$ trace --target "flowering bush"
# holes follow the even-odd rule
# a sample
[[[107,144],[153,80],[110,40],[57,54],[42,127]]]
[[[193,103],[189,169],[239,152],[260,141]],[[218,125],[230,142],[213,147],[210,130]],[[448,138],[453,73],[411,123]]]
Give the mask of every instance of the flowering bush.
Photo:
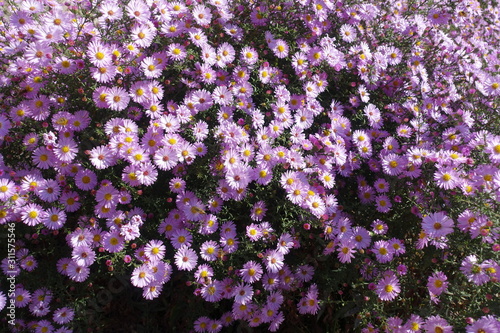
[[[268,1],[212,0],[208,1],[104,0],[61,2],[53,0],[8,0],[3,2],[0,41],[0,223],[8,246],[3,254],[0,308],[5,315],[2,325],[14,332],[127,331],[177,331],[218,332],[228,327],[302,331],[425,332],[500,332],[500,255],[500,119],[497,113],[500,93],[499,8],[491,1],[380,1],[280,0]]]

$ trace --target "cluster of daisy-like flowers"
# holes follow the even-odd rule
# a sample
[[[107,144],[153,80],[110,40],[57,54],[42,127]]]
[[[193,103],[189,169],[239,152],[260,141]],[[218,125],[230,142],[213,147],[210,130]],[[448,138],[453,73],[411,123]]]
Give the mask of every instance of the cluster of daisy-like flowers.
[[[292,300],[299,314],[316,314],[320,307],[321,288],[312,276],[326,273],[311,260],[298,263],[289,257],[316,236],[319,253],[344,265],[356,262],[367,288],[384,304],[401,299],[411,262],[407,252],[434,250],[441,260],[454,247],[452,236],[459,234],[477,242],[492,254],[460,253],[458,266],[464,280],[478,286],[498,284],[499,221],[494,211],[500,198],[500,134],[493,124],[500,88],[498,50],[498,8],[468,1],[452,6],[446,1],[436,8],[415,8],[403,1],[363,4],[322,0],[304,0],[255,3],[235,0],[189,1],[82,1],[72,5],[49,1],[24,0],[7,4],[8,20],[1,23],[0,50],[2,56],[0,134],[3,151],[0,157],[0,224],[18,223],[31,230],[27,240],[36,245],[36,239],[64,233],[69,252],[57,262],[57,270],[74,282],[87,281],[99,256],[121,254],[125,263],[132,265],[131,284],[143,290],[144,299],[158,298],[174,270],[186,272],[197,296],[210,303],[231,299],[232,308],[220,318],[199,317],[194,330],[215,332],[238,320],[276,332],[285,319],[286,299]],[[386,330],[446,331],[452,328],[440,315],[423,318],[414,313],[404,325],[400,317],[386,319]],[[16,303],[38,318],[49,315],[50,291],[30,293],[21,283],[16,290]],[[294,225],[283,225],[273,206],[258,196],[265,188],[280,194],[303,212]],[[35,270],[40,257],[25,243],[18,240],[18,268],[10,270],[4,258],[1,270],[20,278]],[[450,272],[437,266],[425,276],[430,303],[437,304],[450,286]],[[24,325],[40,331],[66,331],[74,312],[64,307],[53,311],[53,322],[42,318]],[[170,203],[170,211],[146,211],[141,194],[160,184],[161,190],[152,194]],[[468,323],[467,330],[493,332],[499,321],[490,315]],[[229,218],[230,207],[244,201],[249,209]],[[189,176],[206,171],[207,183],[197,184]],[[257,252],[249,261],[241,245]],[[406,236],[393,236],[393,231],[407,228]],[[448,208],[459,197],[464,205]],[[489,27],[484,15],[497,24]],[[230,271],[227,259],[237,264]]]

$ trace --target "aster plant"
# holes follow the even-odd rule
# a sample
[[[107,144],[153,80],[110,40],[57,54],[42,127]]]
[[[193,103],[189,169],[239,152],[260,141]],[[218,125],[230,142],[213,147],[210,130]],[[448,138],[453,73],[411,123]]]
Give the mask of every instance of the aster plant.
[[[0,311],[5,314],[12,299],[17,318],[1,321],[2,329],[18,332],[136,331],[211,332],[239,330],[362,332],[500,332],[500,291],[500,119],[498,112],[500,89],[500,7],[493,1],[426,1],[239,0],[175,1],[137,0],[83,0],[68,2],[48,0],[4,0],[0,10],[0,228],[7,239],[15,239],[15,260],[1,253]],[[11,291],[6,278],[16,278]]]

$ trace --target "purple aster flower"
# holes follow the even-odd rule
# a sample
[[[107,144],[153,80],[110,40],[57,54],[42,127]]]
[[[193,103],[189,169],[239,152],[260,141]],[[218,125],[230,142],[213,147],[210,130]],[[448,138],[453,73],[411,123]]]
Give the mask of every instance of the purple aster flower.
[[[211,278],[213,277],[214,273],[213,269],[210,265],[204,264],[200,264],[194,274],[195,279],[196,277],[197,282],[203,284],[207,284],[211,282]]]
[[[212,15],[211,10],[205,6],[203,5],[196,5],[192,10],[192,15],[198,25],[203,26],[208,25],[211,23]]]
[[[415,332],[420,332],[422,327],[424,323],[424,321],[420,316],[413,314],[412,314],[407,321],[404,326],[404,328],[406,328],[408,333]]]
[[[135,286],[141,288],[148,286],[153,280],[154,274],[153,276],[153,271],[150,269],[148,265],[144,264],[140,266],[134,269],[134,270],[131,277],[131,283]]]
[[[448,285],[447,278],[447,277],[443,272],[439,271],[434,273],[428,278],[428,281],[427,286],[430,293],[435,296],[438,296],[446,290]]]
[[[261,231],[259,226],[253,223],[246,227],[246,234],[249,239],[253,242],[258,240],[263,236],[262,229]]]
[[[76,262],[72,261],[70,261],[67,266],[66,271],[66,275],[71,279],[77,282],[81,282],[85,281],[88,277],[90,273],[90,271],[89,267],[76,264]]]
[[[382,194],[375,197],[376,207],[377,211],[381,212],[382,213],[386,213],[390,211],[392,206],[392,204],[388,196]]]
[[[443,237],[453,232],[454,223],[452,219],[447,216],[444,212],[437,212],[424,217],[422,223],[422,228],[427,235],[432,238],[436,238]]]
[[[177,266],[179,270],[185,270],[189,271],[193,270],[196,266],[198,259],[196,252],[192,249],[185,245],[184,245],[178,249],[174,257],[176,266]]]
[[[463,260],[461,264],[460,271],[467,277],[468,281],[473,283],[477,285],[481,285],[489,282],[490,278],[482,266],[478,261],[477,257],[474,255],[469,255]]]
[[[280,308],[284,301],[284,298],[280,290],[277,291],[271,291],[267,298],[266,305],[267,307],[276,311]]]
[[[391,246],[389,242],[382,240],[380,240],[375,242],[371,250],[375,253],[377,261],[381,263],[386,263],[390,262],[393,258],[394,254],[394,250]]]
[[[448,190],[452,189],[456,187],[459,185],[460,177],[457,171],[453,170],[455,169],[451,167],[440,167],[434,174],[434,179],[438,187]]]
[[[253,261],[249,261],[243,265],[243,268],[239,270],[239,274],[242,278],[244,282],[252,284],[253,283],[260,280],[262,276],[263,272],[262,266],[259,264]]]
[[[163,259],[164,255],[165,255],[166,249],[162,241],[158,240],[151,240],[145,247],[145,255],[152,260],[159,260]]]
[[[130,100],[130,97],[128,93],[123,88],[119,87],[111,87],[107,92],[105,99],[106,102],[108,107],[112,110],[117,111],[121,111],[125,109],[128,105]]]
[[[266,265],[267,270],[272,273],[277,273],[284,265],[284,255],[280,252],[277,250],[267,250],[265,254],[264,255],[264,261]]]
[[[23,222],[29,226],[34,226],[42,222],[43,219],[45,218],[46,214],[42,209],[42,207],[36,204],[30,203],[23,207],[22,211],[21,212],[21,218]]]
[[[371,225],[373,229],[372,228],[373,233],[377,234],[378,235],[382,235],[386,234],[388,230],[388,226],[387,225],[384,221],[377,219],[378,220],[374,220]]]
[[[121,251],[125,246],[125,242],[124,238],[120,233],[120,231],[116,230],[105,233],[103,237],[102,237],[104,249],[111,253],[116,253]]]
[[[313,267],[310,265],[302,265],[298,267],[296,271],[295,276],[298,280],[304,282],[308,282],[311,280],[312,280],[314,273],[314,267]]]
[[[7,201],[10,197],[16,193],[16,191],[15,184],[8,179],[6,178],[0,178],[0,201]]]
[[[301,299],[297,305],[298,310],[300,314],[316,314],[319,310],[318,293],[317,288],[315,284],[314,284],[309,287],[308,291],[305,296]]]
[[[392,274],[383,278],[377,283],[376,287],[376,291],[380,299],[384,301],[390,301],[396,298],[399,294],[401,290],[400,288],[399,281],[395,275]]]
[[[340,243],[338,247],[338,253],[337,255],[340,262],[345,263],[350,263],[352,258],[354,258],[354,253],[356,253],[355,246],[355,242],[354,242],[350,239],[343,239]]]
[[[357,226],[352,229],[353,231],[353,235],[354,245],[356,249],[363,249],[368,247],[371,243],[371,237],[368,231],[363,227],[361,227]]]
[[[163,288],[163,285],[157,284],[151,285],[150,283],[150,285],[143,287],[143,297],[148,300],[151,300],[158,297],[161,293]]]
[[[205,214],[204,218],[202,220],[200,225],[199,232],[206,235],[208,234],[212,234],[217,231],[219,225],[218,224],[217,216],[213,214]]]
[[[276,332],[279,328],[282,322],[285,320],[283,312],[279,311],[277,314],[273,319],[270,324],[269,329],[269,331],[274,332]]]
[[[392,249],[393,247],[394,255],[397,256],[401,255],[405,253],[405,248],[404,243],[402,240],[395,238],[393,238],[389,240],[390,247],[391,245]]]
[[[82,266],[90,266],[95,260],[95,256],[96,258],[95,252],[89,247],[84,245],[80,245],[80,246],[75,247],[72,252],[72,257],[73,261],[75,261],[77,265]]]
[[[188,230],[184,229],[178,229],[173,232],[170,238],[172,245],[175,249],[179,249],[183,246],[191,246],[192,242],[192,236],[191,234]]]
[[[407,164],[407,158],[404,156],[400,156],[396,154],[392,153],[390,153],[382,157],[382,164],[383,170],[387,175],[396,176],[402,173]]]
[[[237,237],[236,236],[236,232],[232,231],[234,232],[226,232],[222,235],[221,236],[220,242],[223,247],[223,251],[228,253],[232,253],[236,251],[238,248],[239,242]]]
[[[442,318],[438,315],[434,316],[431,316],[426,319],[425,323],[422,328],[426,330],[426,332],[434,332],[451,333],[453,332],[452,327],[444,318]]]
[[[90,161],[95,168],[100,169],[104,169],[115,164],[115,159],[114,155],[111,150],[111,149],[106,146],[97,146],[91,150],[89,155]]]
[[[1,291],[0,292],[0,311],[4,309],[7,303],[7,298],[5,294]]]
[[[36,333],[49,332],[54,332],[54,328],[50,321],[46,320],[41,320],[36,323],[37,326],[34,332]]]
[[[269,272],[264,274],[262,278],[262,283],[265,290],[271,291],[277,289],[280,285],[280,277],[278,273],[273,273]]]
[[[58,181],[50,179],[41,182],[40,186],[37,189],[37,194],[40,198],[42,200],[48,202],[53,202],[58,200],[60,196],[61,192],[61,187],[58,182]]]
[[[500,330],[500,321],[496,317],[489,315],[488,316],[484,316],[480,318],[473,323],[469,325],[465,328],[467,333],[492,333],[499,332]]]
[[[214,280],[212,282],[203,286],[201,290],[201,295],[203,299],[209,302],[217,302],[221,300],[222,299],[222,295],[223,285],[220,281]]]
[[[252,287],[249,285],[244,283],[240,283],[234,287],[232,295],[233,295],[235,303],[244,305],[250,303],[252,299],[252,297],[254,293]]]
[[[262,201],[258,201],[260,202],[255,203],[251,211],[251,216],[252,220],[257,221],[261,221],[266,214],[267,209],[265,203]]]
[[[80,169],[76,175],[75,176],[75,183],[78,188],[82,190],[87,191],[93,189],[94,189],[97,184],[97,178],[94,172],[90,170],[86,169]]]
[[[199,333],[206,332],[209,326],[210,320],[211,319],[205,316],[202,316],[195,320],[194,324],[194,328],[195,332]]]
[[[293,247],[294,245],[294,240],[292,236],[288,233],[285,233],[280,236],[278,240],[277,251],[281,252],[283,255],[288,254]]]
[[[14,294],[15,296],[15,304],[16,308],[21,308],[27,306],[31,300],[31,293],[25,289],[21,287],[17,287]]]
[[[102,43],[96,38],[88,44],[87,50],[85,53],[89,58],[90,62],[95,66],[99,67],[109,65],[112,61],[112,55],[108,47]]]

